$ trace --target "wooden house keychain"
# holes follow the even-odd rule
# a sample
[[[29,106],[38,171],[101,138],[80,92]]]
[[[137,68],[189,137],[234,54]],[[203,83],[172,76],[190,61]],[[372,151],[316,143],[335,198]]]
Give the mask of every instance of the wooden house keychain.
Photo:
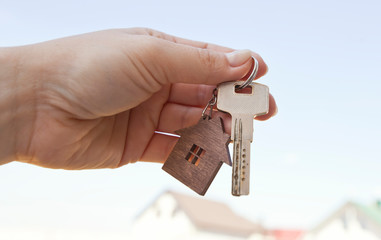
[[[213,108],[217,100],[216,90],[215,88],[212,98],[202,112],[202,116],[196,125],[175,131],[175,133],[181,136],[162,168],[164,170],[177,179],[199,194],[204,195],[223,163],[232,165],[229,152],[228,145],[230,141],[230,135],[225,133],[223,123],[221,117],[212,117]],[[206,114],[208,107],[210,108],[209,115]]]

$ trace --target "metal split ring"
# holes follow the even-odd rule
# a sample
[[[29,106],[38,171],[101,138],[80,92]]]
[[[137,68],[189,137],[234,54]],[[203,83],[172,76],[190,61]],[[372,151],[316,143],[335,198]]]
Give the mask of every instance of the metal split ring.
[[[210,99],[208,103],[205,107],[202,112],[202,118],[204,119],[208,118],[209,120],[212,116],[213,110],[214,105],[217,103],[217,89],[216,87],[213,91],[213,95],[211,99]],[[209,106],[210,110],[209,115],[206,114],[206,112]]]
[[[240,90],[243,89],[252,83],[252,82],[255,78],[258,72],[258,68],[259,66],[258,62],[256,58],[252,56],[253,62],[254,60],[254,65],[252,73],[250,75],[246,81],[241,85],[236,86],[236,90]]]

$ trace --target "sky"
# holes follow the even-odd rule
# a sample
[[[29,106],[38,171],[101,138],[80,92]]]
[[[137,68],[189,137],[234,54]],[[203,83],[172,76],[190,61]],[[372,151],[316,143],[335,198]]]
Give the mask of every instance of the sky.
[[[254,139],[251,152],[251,195],[239,198],[231,196],[231,168],[224,164],[204,198],[225,202],[239,214],[272,228],[312,228],[345,202],[352,201],[368,204],[381,196],[381,152],[380,148],[381,86],[381,27],[380,2],[375,0],[350,1],[304,1],[300,0],[232,1],[155,1],[151,0],[137,1],[110,0],[106,1],[42,1],[10,1],[0,0],[0,47],[24,45],[82,33],[112,28],[147,27],[185,38],[213,43],[238,49],[250,49],[259,53],[269,66],[269,73],[258,81],[269,86],[271,92],[277,100],[279,111],[276,117],[264,122],[254,121]],[[173,190],[194,196],[198,196],[161,169],[161,164],[145,163],[136,163],[114,170],[94,170],[76,171],[54,170],[18,163],[11,163],[0,167],[0,238],[7,236],[19,239],[104,239],[110,236],[114,239],[124,239],[134,217],[164,191]]]

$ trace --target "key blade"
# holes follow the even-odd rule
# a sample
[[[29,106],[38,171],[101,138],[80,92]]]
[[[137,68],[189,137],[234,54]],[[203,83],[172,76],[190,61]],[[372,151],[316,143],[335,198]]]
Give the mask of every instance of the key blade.
[[[232,186],[232,195],[237,196],[245,195],[249,195],[250,185],[250,141],[246,140],[242,138],[242,123],[241,119],[236,119],[234,122],[235,135],[236,137],[233,142],[233,153]]]
[[[240,137],[244,140],[249,140],[251,143],[253,139],[254,126],[253,128],[254,123],[253,119],[253,115],[249,114],[239,114],[233,113],[231,114],[232,118],[232,123],[234,124],[235,121],[237,121],[241,122],[242,128],[241,136]],[[233,141],[236,136],[236,132],[234,128],[232,128],[231,131],[231,138]]]

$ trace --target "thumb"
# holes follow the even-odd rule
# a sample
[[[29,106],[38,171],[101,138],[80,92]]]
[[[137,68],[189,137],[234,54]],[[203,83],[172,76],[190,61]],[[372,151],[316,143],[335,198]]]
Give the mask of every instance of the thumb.
[[[159,64],[159,67],[164,74],[162,75],[163,79],[156,79],[163,83],[190,83],[215,85],[222,82],[242,79],[249,70],[252,63],[251,59],[252,53],[250,50],[241,50],[228,53],[223,53],[208,49],[204,49],[168,42],[167,44],[163,44],[155,58],[155,64]],[[267,65],[263,64],[264,68]]]

